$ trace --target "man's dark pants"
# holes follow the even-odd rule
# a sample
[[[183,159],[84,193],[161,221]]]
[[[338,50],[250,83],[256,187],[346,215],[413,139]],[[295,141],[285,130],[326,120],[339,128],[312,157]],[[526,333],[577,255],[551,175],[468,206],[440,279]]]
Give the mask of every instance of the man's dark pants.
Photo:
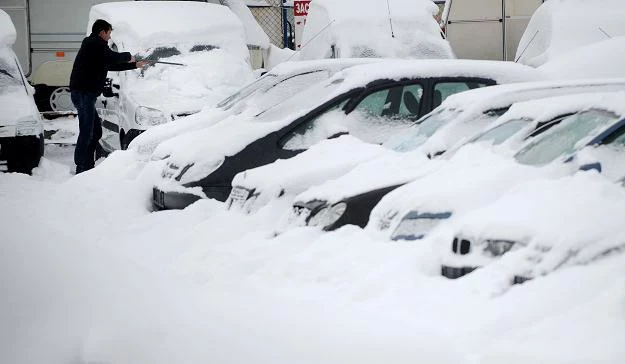
[[[99,140],[102,136],[102,128],[101,121],[96,112],[95,105],[98,94],[94,92],[78,90],[71,90],[71,99],[77,110],[79,121],[79,134],[74,155],[74,161],[76,165],[76,174],[86,171],[93,168],[95,164],[95,152],[99,144]]]

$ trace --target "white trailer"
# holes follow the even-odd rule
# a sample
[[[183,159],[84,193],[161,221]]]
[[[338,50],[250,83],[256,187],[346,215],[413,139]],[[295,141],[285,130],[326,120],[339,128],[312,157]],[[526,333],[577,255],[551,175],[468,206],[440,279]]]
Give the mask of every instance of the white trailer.
[[[542,4],[545,0],[446,0],[441,20],[441,25],[446,36],[458,58],[498,60],[514,60],[519,42],[534,11]]]

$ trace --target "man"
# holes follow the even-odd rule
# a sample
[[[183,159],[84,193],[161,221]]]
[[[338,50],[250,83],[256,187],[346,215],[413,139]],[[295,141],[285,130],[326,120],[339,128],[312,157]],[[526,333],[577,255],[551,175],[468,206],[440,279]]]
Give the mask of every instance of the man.
[[[102,134],[101,122],[95,109],[95,103],[97,98],[103,91],[108,71],[122,71],[145,67],[147,63],[141,61],[137,62],[131,54],[127,52],[120,53],[112,51],[108,46],[108,42],[111,37],[112,25],[104,20],[98,18],[92,26],[92,33],[82,41],[81,47],[75,59],[70,79],[71,99],[78,112],[79,124],[79,135],[75,149],[74,158],[76,166],[76,174],[92,169],[95,164],[95,152]]]

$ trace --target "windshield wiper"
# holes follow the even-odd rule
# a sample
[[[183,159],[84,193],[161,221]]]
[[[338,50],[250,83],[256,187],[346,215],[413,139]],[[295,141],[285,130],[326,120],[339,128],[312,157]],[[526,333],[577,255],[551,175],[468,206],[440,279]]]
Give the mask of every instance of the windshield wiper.
[[[15,79],[15,77],[9,73],[8,72],[8,71],[1,69],[0,70],[0,74],[4,74],[8,76],[13,79]]]

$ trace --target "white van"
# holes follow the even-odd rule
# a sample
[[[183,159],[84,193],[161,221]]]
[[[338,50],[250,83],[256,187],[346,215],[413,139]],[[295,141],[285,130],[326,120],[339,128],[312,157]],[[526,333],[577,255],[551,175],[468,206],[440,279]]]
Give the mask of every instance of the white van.
[[[92,7],[89,20],[90,27],[97,19],[104,19],[113,25],[110,45],[112,49],[121,52],[129,52],[139,59],[170,63],[151,65],[141,70],[108,73],[109,80],[101,98],[103,107],[97,107],[103,126],[102,146],[108,151],[127,148],[132,139],[152,126],[163,124],[200,111],[204,107],[213,106],[254,79],[243,24],[227,6],[193,1],[157,1],[143,2],[127,1],[101,4]]]
[[[32,95],[35,91],[27,82],[15,53],[12,48],[16,38],[16,33],[14,25],[6,12],[0,9],[0,111],[0,160],[5,160],[9,172],[31,173],[32,169],[38,165],[43,152],[43,125]]]
[[[441,18],[441,25],[447,39],[458,58],[514,61],[518,46],[533,13],[545,0],[446,0],[444,9]]]

